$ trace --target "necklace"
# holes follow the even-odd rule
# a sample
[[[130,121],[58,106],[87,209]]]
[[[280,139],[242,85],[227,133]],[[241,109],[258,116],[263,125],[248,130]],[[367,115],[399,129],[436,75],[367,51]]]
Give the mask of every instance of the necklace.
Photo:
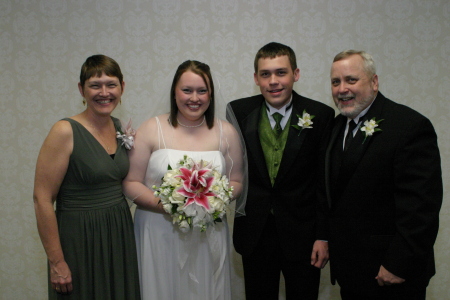
[[[194,128],[199,127],[204,124],[206,117],[204,116],[203,120],[200,124],[192,126],[185,125],[181,123],[178,119],[177,117],[177,123],[182,126],[186,128]]]

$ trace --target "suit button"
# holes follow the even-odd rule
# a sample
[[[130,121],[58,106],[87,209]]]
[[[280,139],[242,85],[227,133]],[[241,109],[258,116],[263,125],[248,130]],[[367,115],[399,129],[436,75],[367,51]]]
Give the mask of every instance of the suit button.
[[[274,166],[278,166],[279,164],[280,163],[276,162],[275,161]]]

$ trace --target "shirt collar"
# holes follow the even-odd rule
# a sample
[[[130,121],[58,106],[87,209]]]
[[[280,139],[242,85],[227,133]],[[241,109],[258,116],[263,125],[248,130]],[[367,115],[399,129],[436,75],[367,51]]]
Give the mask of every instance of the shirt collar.
[[[287,113],[291,110],[293,102],[292,101],[293,96],[291,95],[289,102],[285,105],[279,109],[277,109],[270,105],[266,99],[265,101],[266,107],[270,116],[277,112],[284,116],[285,117]]]

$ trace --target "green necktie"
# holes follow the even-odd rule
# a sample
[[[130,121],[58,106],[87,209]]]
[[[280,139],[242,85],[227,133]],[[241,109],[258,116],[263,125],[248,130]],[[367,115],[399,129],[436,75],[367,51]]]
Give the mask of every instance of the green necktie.
[[[283,117],[283,115],[277,112],[275,112],[272,116],[276,122],[274,129],[273,129],[276,135],[279,136],[282,131],[281,125],[281,121]]]

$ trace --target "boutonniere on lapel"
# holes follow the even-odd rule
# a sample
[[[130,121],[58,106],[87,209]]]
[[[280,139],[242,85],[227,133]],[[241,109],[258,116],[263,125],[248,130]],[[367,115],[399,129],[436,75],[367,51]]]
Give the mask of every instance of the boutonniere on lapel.
[[[123,124],[121,130],[116,132],[116,138],[123,141],[121,145],[124,145],[126,149],[131,150],[134,146],[134,136],[136,135],[136,131],[131,127],[131,119],[130,119],[126,127],[124,129]]]
[[[376,128],[380,122],[384,120],[385,119],[378,120],[377,121],[375,117],[370,120],[367,120],[364,122],[364,126],[363,126],[359,129],[364,132],[365,132],[365,137],[362,144],[364,144],[364,143],[368,137],[372,136],[375,132],[382,131],[382,129],[378,128]]]
[[[300,131],[298,135],[300,135],[301,131],[304,129],[314,128],[312,126],[313,123],[312,120],[315,116],[313,115],[311,115],[304,110],[302,116],[301,116],[297,114],[298,120],[298,121],[297,125],[290,125]]]

